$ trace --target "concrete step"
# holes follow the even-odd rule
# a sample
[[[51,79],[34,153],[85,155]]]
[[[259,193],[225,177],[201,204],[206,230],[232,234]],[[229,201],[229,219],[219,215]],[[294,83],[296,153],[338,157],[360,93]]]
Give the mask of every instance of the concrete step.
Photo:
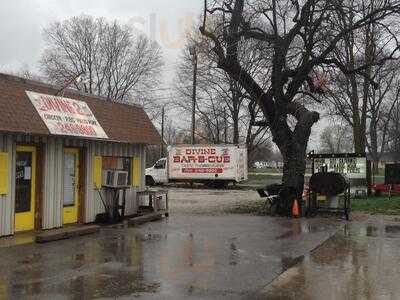
[[[149,213],[142,216],[140,216],[128,219],[127,222],[129,225],[133,226],[143,224],[147,222],[158,221],[156,220],[161,220],[163,215],[169,216],[167,211],[159,211],[157,212]]]
[[[100,226],[94,225],[84,225],[80,226],[67,227],[58,229],[54,229],[38,233],[35,237],[35,241],[38,243],[43,243],[60,240],[80,236],[96,233],[100,230]]]

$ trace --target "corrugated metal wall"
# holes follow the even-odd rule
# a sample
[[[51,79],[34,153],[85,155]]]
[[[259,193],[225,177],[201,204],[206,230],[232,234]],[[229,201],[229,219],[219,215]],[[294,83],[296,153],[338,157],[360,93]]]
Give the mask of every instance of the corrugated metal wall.
[[[62,208],[64,147],[81,147],[87,149],[85,158],[86,164],[85,211],[84,222],[89,223],[94,221],[97,214],[103,212],[104,208],[97,191],[93,189],[93,156],[137,157],[141,157],[142,161],[141,171],[142,177],[142,184],[139,188],[133,187],[127,191],[126,198],[126,215],[136,214],[137,210],[136,191],[145,188],[145,146],[137,144],[130,144],[99,142],[92,142],[73,139],[66,139],[51,137],[33,137],[26,135],[0,135],[0,152],[9,152],[9,194],[4,196],[0,196],[0,236],[10,235],[14,233],[15,177],[15,167],[16,143],[44,143],[44,169],[42,173],[44,177],[43,184],[43,216],[42,223],[43,229],[49,229],[62,227]]]
[[[15,195],[15,180],[9,180],[8,194],[3,196],[0,195],[0,236],[5,236],[10,235],[14,233],[14,215]],[[0,135],[0,151],[9,153],[9,163],[8,161],[9,169],[9,178],[15,178],[15,144],[10,136]]]
[[[64,157],[64,147],[62,139],[54,138],[49,138],[45,145],[45,154],[44,169],[43,176],[44,174],[43,205],[43,212],[42,225],[43,229],[49,229],[62,227],[63,223],[63,216],[62,211],[63,207],[62,203],[63,193],[63,179]]]
[[[94,156],[104,156],[127,157],[139,157],[144,158],[143,153],[144,146],[143,145],[111,144],[98,142],[87,145],[86,160],[88,173],[87,171],[86,178],[87,186],[85,198],[86,198],[85,213],[84,223],[89,223],[94,221],[97,214],[104,212],[104,207],[99,194],[99,190],[95,190],[93,187],[92,169],[93,171],[93,160]],[[136,214],[138,208],[136,198],[136,192],[144,187],[144,171],[145,163],[143,160],[141,173],[143,180],[141,188],[133,187],[126,191],[126,205],[125,214],[128,215]],[[102,189],[100,192],[104,200],[106,199],[106,195]],[[122,199],[122,191],[119,198]]]

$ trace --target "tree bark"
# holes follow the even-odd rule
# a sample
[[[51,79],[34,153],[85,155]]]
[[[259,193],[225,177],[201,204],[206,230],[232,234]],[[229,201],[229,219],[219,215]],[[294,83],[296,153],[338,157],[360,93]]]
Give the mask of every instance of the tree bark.
[[[306,167],[306,163],[305,159],[306,157],[306,153],[298,143],[293,141],[287,145],[285,150],[282,154],[283,158],[283,173],[282,182],[285,187],[293,188],[296,192],[298,199],[301,198],[304,186],[304,179]]]
[[[319,114],[316,112],[307,110],[304,106],[295,102],[293,102],[288,105],[288,109],[293,116],[298,120],[294,130],[290,129],[286,119],[281,118],[270,127],[274,141],[278,147],[283,157],[283,172],[282,183],[285,188],[295,191],[295,197],[301,200],[304,187],[304,180],[306,168],[306,152],[312,126],[319,120]]]
[[[239,144],[239,107],[235,107],[234,105],[234,113],[232,114],[233,124],[233,144]]]
[[[354,149],[356,153],[361,153],[361,154],[365,153],[366,139],[365,137],[366,133],[365,127],[362,124],[358,123],[359,124],[354,123],[353,129],[354,145]]]

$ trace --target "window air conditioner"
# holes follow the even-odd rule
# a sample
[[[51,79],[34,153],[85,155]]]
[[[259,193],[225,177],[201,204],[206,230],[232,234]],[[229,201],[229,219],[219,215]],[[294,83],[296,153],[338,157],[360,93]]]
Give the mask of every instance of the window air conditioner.
[[[103,173],[103,186],[110,187],[124,187],[128,186],[128,173],[127,171],[113,170],[104,170]]]

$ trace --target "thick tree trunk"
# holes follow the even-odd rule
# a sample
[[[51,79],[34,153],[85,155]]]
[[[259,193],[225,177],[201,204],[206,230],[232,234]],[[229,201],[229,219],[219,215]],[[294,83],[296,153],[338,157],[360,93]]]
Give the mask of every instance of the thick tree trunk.
[[[365,136],[366,134],[365,127],[359,124],[353,126],[353,127],[354,149],[356,153],[365,153],[366,142],[366,138]]]
[[[313,124],[319,120],[319,114],[315,112],[307,110],[304,106],[292,102],[289,106],[290,112],[296,117],[297,123],[294,130],[291,129],[287,123],[287,120],[282,118],[271,127],[271,131],[273,136],[274,141],[278,147],[282,155],[284,164],[282,181],[283,187],[282,205],[285,210],[284,214],[290,216],[292,204],[295,199],[300,200],[302,197],[304,187],[306,166],[306,156],[307,146]]]
[[[374,159],[372,163],[372,170],[374,175],[378,175],[379,173],[379,159]]]
[[[235,114],[234,116],[233,114],[233,144],[239,144],[239,116]]]
[[[282,181],[283,187],[280,193],[280,202],[277,208],[277,213],[286,216],[291,216],[293,203],[296,198],[300,206],[302,197],[305,179],[305,172],[306,168],[305,153],[301,148],[305,148],[297,144],[294,140],[285,146],[285,150],[282,151],[283,161],[283,172]]]
[[[378,140],[377,119],[376,114],[372,113],[369,131],[370,129],[370,141],[369,150],[373,160],[372,165],[372,170],[373,174],[377,175],[379,171],[379,158],[380,156],[378,146]]]
[[[306,154],[302,146],[301,146],[294,141],[287,145],[287,150],[282,154],[283,158],[283,173],[282,182],[285,187],[288,187],[296,191],[296,195],[299,200],[302,196],[302,194],[305,180],[304,180],[306,168]]]
[[[300,206],[304,187],[306,166],[306,146],[297,140],[293,136],[288,138],[288,142],[279,146],[283,159],[283,170],[282,183],[283,187],[280,193],[280,201],[277,207],[277,213],[283,216],[291,216],[291,212],[294,200],[297,199]]]
[[[233,143],[235,144],[239,144],[239,124],[240,104],[241,104],[239,92],[240,88],[238,83],[236,82],[231,81],[232,97],[232,111],[233,131]]]

